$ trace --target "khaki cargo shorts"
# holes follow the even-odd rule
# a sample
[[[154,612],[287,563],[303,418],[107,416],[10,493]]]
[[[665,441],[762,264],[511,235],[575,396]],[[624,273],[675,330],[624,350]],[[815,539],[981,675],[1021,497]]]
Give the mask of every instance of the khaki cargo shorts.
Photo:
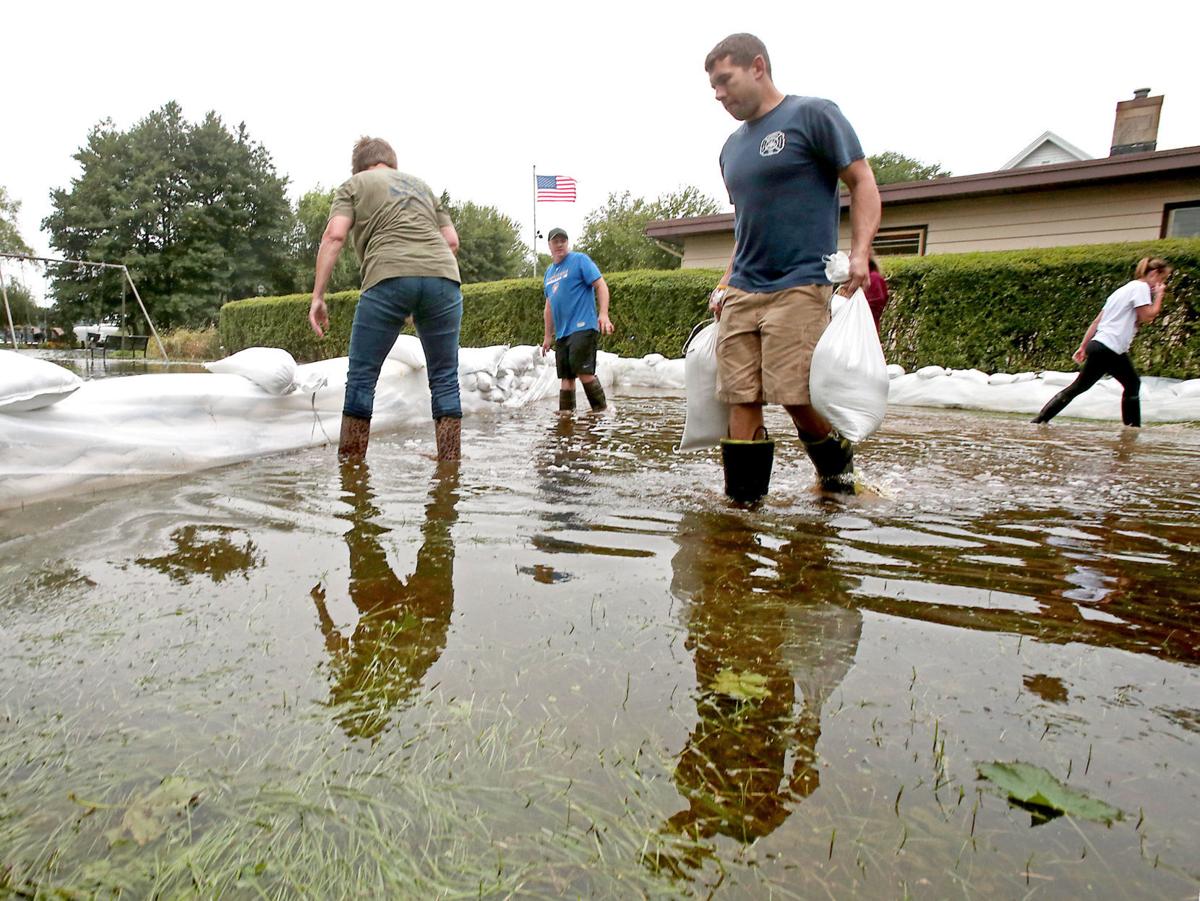
[[[774,403],[788,405],[810,405],[809,377],[814,347],[830,322],[830,301],[833,288],[829,285],[805,285],[770,293],[750,293],[731,288],[727,290],[719,324],[717,352],[718,370],[718,398],[729,404]]]

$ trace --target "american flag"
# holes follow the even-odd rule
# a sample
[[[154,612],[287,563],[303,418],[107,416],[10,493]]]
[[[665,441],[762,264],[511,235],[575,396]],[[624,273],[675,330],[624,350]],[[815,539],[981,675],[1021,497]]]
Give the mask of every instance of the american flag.
[[[573,178],[559,175],[537,175],[536,180],[536,202],[576,202],[576,183]]]

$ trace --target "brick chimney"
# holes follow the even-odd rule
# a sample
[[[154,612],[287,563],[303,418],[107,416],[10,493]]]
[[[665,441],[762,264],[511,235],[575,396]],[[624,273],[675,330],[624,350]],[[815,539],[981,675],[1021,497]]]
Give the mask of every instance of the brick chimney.
[[[1117,102],[1110,152],[1110,156],[1131,153],[1153,152],[1156,148],[1157,135],[1164,96],[1149,97],[1150,88],[1141,88],[1134,91],[1134,99]]]

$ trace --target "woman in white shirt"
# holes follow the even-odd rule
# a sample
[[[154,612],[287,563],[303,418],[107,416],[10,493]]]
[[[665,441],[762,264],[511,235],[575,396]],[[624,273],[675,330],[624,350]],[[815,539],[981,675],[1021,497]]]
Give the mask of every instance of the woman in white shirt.
[[[1046,424],[1057,415],[1075,398],[1089,389],[1104,375],[1111,375],[1120,382],[1123,388],[1121,407],[1124,425],[1140,427],[1140,381],[1127,352],[1138,327],[1155,319],[1161,311],[1165,283],[1173,269],[1164,259],[1146,257],[1138,263],[1134,279],[1110,295],[1101,311],[1090,325],[1072,359],[1084,365],[1076,380],[1046,404],[1033,422]]]

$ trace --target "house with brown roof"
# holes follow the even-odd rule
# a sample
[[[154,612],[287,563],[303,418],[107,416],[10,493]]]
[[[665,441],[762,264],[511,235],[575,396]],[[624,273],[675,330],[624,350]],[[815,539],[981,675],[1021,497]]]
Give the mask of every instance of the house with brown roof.
[[[884,212],[874,247],[876,255],[954,253],[1146,240],[1168,237],[1200,236],[1200,146],[1159,151],[1155,150],[1162,96],[1150,97],[1146,88],[1118,104],[1110,156],[1094,160],[1052,133],[1046,132],[998,171],[879,186]],[[733,249],[733,213],[651,222],[644,231],[650,238],[681,248],[683,268],[725,268]],[[843,192],[839,249],[849,250],[848,194]]]

